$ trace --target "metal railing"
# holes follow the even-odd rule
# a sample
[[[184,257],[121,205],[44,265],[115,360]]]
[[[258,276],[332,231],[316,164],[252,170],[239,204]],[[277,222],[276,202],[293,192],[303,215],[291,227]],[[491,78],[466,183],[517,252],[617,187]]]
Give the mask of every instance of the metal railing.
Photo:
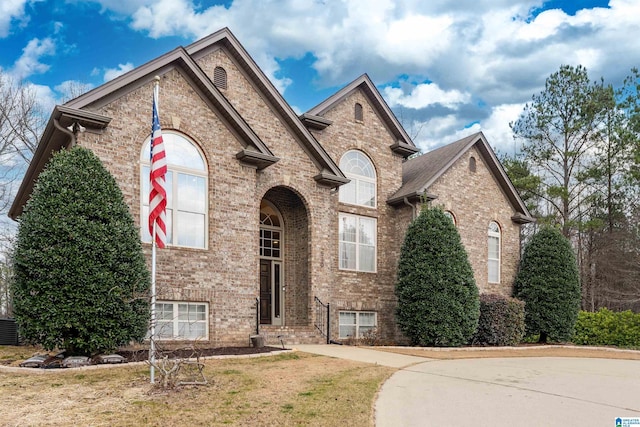
[[[315,319],[314,324],[315,328],[319,330],[322,335],[326,337],[326,343],[329,344],[330,342],[330,303],[325,304],[316,296],[314,296],[315,308],[314,306],[315,314]]]
[[[256,298],[256,335],[259,335],[260,323],[260,299],[258,298]]]

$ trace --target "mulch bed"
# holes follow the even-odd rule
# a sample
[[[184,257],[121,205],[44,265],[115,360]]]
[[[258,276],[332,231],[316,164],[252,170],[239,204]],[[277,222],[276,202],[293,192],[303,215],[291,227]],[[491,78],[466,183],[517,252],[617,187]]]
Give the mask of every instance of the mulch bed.
[[[162,358],[165,354],[169,358],[190,358],[216,356],[250,355],[254,354],[269,353],[275,351],[281,351],[282,347],[275,347],[265,346],[263,347],[227,347],[207,348],[185,349],[168,350],[158,351],[157,358]],[[129,362],[144,361],[149,360],[149,354],[147,349],[139,350],[123,350],[115,352],[122,356]]]

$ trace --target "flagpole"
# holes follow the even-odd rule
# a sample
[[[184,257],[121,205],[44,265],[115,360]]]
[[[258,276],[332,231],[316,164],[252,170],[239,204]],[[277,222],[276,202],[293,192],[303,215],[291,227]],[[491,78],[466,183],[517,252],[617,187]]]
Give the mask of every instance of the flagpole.
[[[156,230],[157,224],[154,220],[153,228],[152,243],[151,294],[151,317],[150,340],[149,360],[150,366],[150,383],[155,384],[155,362],[156,358],[155,339],[156,313],[156,246],[157,248],[156,239]],[[156,76],[154,79],[154,96],[155,108],[159,109],[158,102],[159,104],[158,97],[160,76]],[[160,112],[156,111],[158,115]]]
[[[155,307],[156,303],[156,241],[155,243],[156,235],[156,227],[155,223],[153,227],[152,246],[152,261],[151,276],[152,274],[151,283],[151,316],[150,339],[149,361],[150,365],[150,383],[155,384],[155,337],[156,311]]]

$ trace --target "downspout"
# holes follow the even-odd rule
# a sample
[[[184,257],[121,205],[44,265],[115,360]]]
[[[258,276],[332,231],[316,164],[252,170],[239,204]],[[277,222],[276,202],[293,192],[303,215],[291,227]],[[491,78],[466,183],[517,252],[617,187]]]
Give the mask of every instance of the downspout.
[[[58,119],[54,119],[53,121],[54,125],[57,129],[70,136],[70,144],[68,148],[70,148],[76,145],[76,137],[75,133],[60,125]]]
[[[405,204],[411,207],[412,209],[412,220],[415,220],[416,216],[416,210],[417,210],[416,206],[412,204],[409,202],[407,197],[404,197],[403,199]]]

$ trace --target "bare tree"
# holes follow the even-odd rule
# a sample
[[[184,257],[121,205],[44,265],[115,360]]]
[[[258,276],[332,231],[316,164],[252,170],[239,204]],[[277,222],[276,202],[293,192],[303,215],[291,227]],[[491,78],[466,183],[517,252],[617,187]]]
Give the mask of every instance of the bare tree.
[[[45,124],[45,118],[37,100],[35,90],[22,82],[15,81],[9,76],[0,72],[0,214],[5,212],[12,198],[12,185],[21,178],[25,166],[29,163],[36,148],[40,136]]]

